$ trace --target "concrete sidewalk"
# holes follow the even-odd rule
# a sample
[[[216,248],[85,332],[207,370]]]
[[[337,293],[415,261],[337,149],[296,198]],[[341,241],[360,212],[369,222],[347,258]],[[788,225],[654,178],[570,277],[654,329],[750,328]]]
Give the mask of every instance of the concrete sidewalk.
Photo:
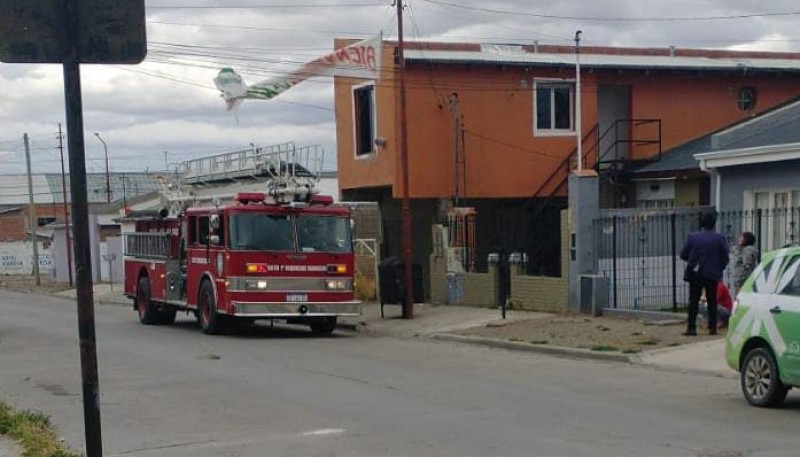
[[[20,447],[17,444],[6,437],[0,435],[0,457],[20,457],[22,454]]]
[[[721,339],[696,343],[672,348],[668,348],[645,352],[633,358],[633,362],[665,370],[699,374],[728,378],[738,378],[737,372],[729,368],[725,360],[725,340]]]
[[[345,318],[340,320],[342,324],[354,326],[359,331],[371,334],[407,337],[426,336],[441,333],[446,333],[476,327],[500,325],[521,320],[549,317],[551,314],[545,313],[522,311],[508,311],[505,321],[501,317],[501,313],[498,309],[469,307],[450,305],[415,304],[414,311],[414,319],[408,320],[402,319],[402,310],[400,306],[393,305],[384,307],[385,318],[380,318],[380,305],[374,302],[365,304],[363,308],[363,315],[358,318]]]

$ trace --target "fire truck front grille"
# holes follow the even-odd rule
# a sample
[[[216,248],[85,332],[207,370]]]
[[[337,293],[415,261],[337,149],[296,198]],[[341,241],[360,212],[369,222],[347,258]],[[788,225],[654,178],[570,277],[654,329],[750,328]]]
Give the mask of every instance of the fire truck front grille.
[[[277,302],[271,303],[257,302],[249,303],[237,302],[233,302],[234,312],[236,316],[260,317],[271,318],[269,317],[340,316],[357,316],[361,315],[361,302],[357,301],[349,301],[345,302],[305,303]]]

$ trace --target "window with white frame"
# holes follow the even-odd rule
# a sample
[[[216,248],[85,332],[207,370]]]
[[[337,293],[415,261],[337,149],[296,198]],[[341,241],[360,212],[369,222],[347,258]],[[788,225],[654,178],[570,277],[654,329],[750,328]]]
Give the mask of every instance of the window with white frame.
[[[374,148],[376,136],[375,95],[375,88],[374,83],[353,88],[354,119],[355,141],[355,156],[362,156],[374,153]]]
[[[761,235],[764,240],[756,240],[763,248],[769,250],[779,248],[786,245],[800,241],[800,189],[777,189],[767,190],[751,191],[745,194],[746,210],[761,210],[758,224],[754,222],[750,223],[747,229]],[[752,219],[756,219],[755,212]]]
[[[540,133],[569,133],[574,132],[574,83],[562,81],[544,81],[536,81],[535,88],[535,132]]]

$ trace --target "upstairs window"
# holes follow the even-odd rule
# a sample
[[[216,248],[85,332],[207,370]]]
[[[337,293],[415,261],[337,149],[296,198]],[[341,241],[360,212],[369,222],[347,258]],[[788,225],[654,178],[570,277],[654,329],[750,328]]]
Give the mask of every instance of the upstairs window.
[[[354,117],[356,156],[361,156],[370,154],[374,152],[375,132],[375,86],[372,84],[353,88]]]
[[[574,132],[574,85],[570,83],[558,82],[537,82],[535,88],[535,131],[541,133],[569,133]]]

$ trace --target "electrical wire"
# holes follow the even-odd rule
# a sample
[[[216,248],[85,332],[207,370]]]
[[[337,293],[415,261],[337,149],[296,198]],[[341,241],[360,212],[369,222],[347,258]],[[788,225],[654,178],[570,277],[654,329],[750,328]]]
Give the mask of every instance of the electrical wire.
[[[739,14],[733,15],[699,16],[651,17],[623,17],[579,16],[561,15],[537,13],[526,11],[515,11],[459,4],[441,0],[421,0],[428,3],[455,8],[486,13],[505,15],[535,17],[545,19],[592,22],[703,22],[723,20],[733,20],[772,17],[783,17],[796,16],[800,15],[800,10],[766,13]]]
[[[199,9],[208,10],[229,9],[327,9],[342,8],[371,7],[386,6],[386,3],[360,3],[316,4],[310,4],[294,3],[292,4],[251,5],[174,5],[168,6],[164,5],[146,6],[150,10],[176,10]]]

